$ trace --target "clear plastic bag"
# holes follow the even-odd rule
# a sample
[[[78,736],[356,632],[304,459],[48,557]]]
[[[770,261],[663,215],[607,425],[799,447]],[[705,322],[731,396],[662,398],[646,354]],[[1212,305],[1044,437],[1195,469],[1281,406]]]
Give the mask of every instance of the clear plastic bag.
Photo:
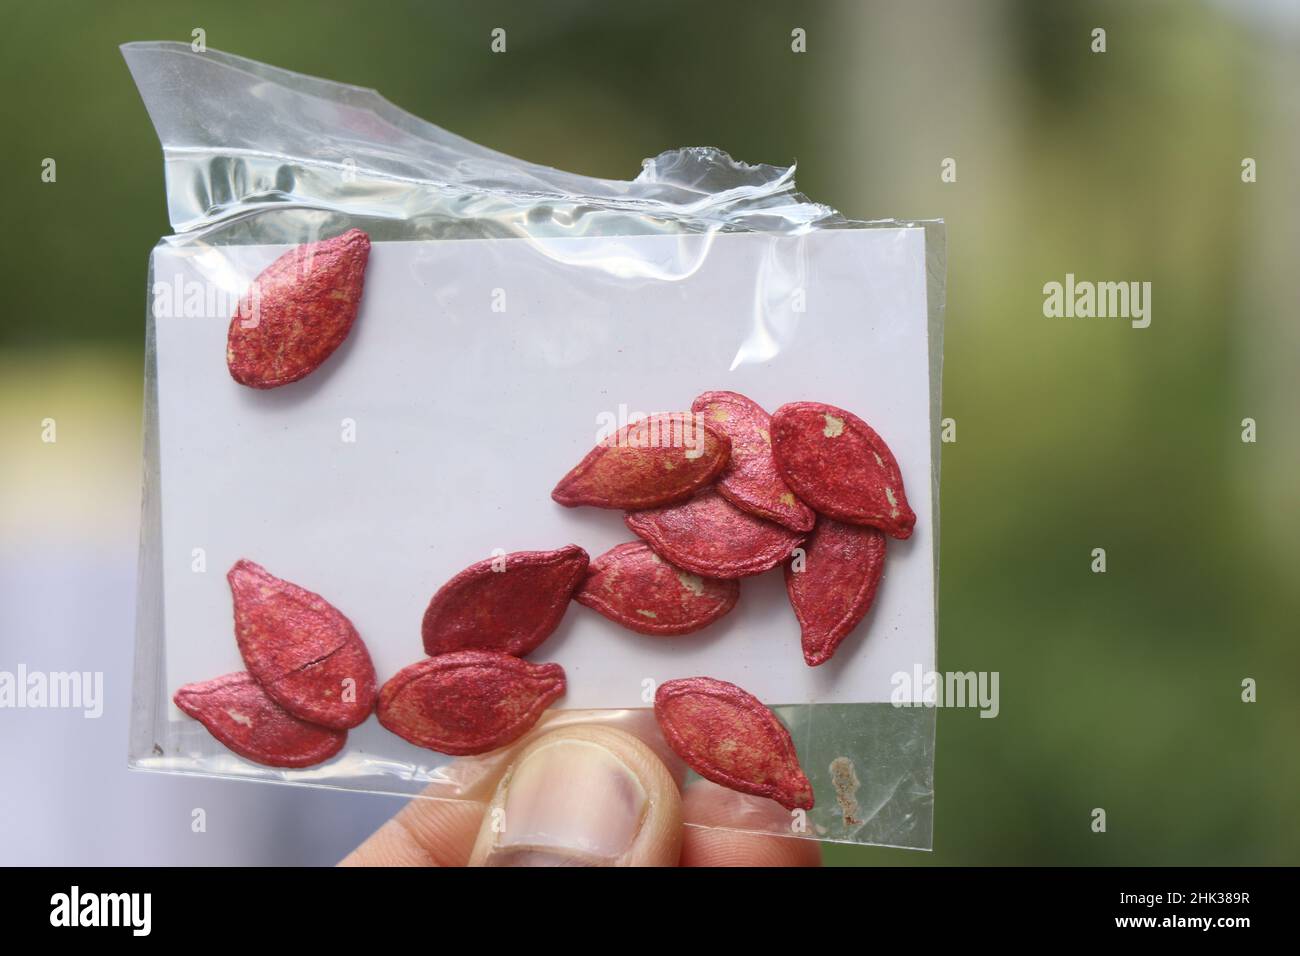
[[[565,722],[601,722],[632,730],[681,771],[647,708],[656,682],[699,673],[737,683],[773,706],[791,732],[817,800],[813,811],[788,814],[766,799],[737,794],[733,827],[844,842],[930,847],[935,710],[891,703],[894,675],[933,668],[938,544],[938,423],[944,283],[942,222],[851,221],[795,192],[793,169],[745,165],[712,148],[675,149],[646,162],[635,181],[597,180],[523,162],[478,146],[399,110],[375,93],[176,43],[130,43],[122,49],[163,145],[171,226],[151,256],[147,326],[145,463],[131,767],[483,802],[511,749],[458,759],[414,747],[369,719],[334,760],[301,771],[265,767],[234,756],[170,701],[178,685],[241,669],[223,571],[242,556],[329,598],[358,625],[383,680],[421,656],[419,617],[433,592],[459,570],[494,553],[582,545],[594,556],[631,536],[617,512],[561,508],[548,498],[553,483],[592,446],[599,419],[684,408],[706,389],[738,390],[769,408],[795,400],[825,401],[860,413],[891,443],[919,519],[912,540],[891,544],[877,605],[829,663],[806,668],[778,570],[744,582],[738,610],[701,633],[666,639],[638,635],[576,605],[531,659],[563,663],[570,691],[521,742]],[[361,313],[348,340],[318,371],[291,386],[255,394],[233,382],[223,364],[231,303],[284,249],[358,228],[373,240]]]

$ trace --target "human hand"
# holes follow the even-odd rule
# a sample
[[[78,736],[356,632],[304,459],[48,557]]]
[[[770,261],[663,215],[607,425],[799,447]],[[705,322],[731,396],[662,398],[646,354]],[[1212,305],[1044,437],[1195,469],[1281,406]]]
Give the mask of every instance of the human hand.
[[[632,735],[610,727],[578,724],[545,734],[528,743],[507,764],[488,805],[466,800],[415,799],[341,862],[345,866],[820,866],[820,848],[816,841],[686,825],[721,826],[736,819],[737,801],[748,801],[746,813],[753,813],[753,800],[706,781],[696,781],[682,794],[668,767],[650,747]],[[770,807],[774,820],[789,819],[780,806],[763,800],[761,813]]]

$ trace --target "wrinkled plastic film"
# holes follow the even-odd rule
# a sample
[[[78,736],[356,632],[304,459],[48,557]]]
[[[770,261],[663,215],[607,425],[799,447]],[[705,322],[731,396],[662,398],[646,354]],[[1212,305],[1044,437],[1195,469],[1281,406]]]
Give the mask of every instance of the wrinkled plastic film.
[[[944,283],[942,223],[854,222],[796,192],[793,169],[740,163],[716,149],[671,150],[647,161],[634,181],[602,180],[538,166],[479,146],[399,110],[375,92],[304,76],[212,51],[200,54],[179,43],[128,44],[122,49],[164,147],[168,214],[176,234],[162,238],[148,277],[153,289],[158,250],[184,254],[204,278],[236,295],[247,279],[236,247],[291,246],[361,227],[377,242],[485,241],[524,241],[561,283],[576,275],[596,276],[611,289],[634,289],[645,283],[687,283],[730,235],[768,236],[751,278],[748,328],[730,350],[730,371],[770,363],[800,334],[799,318],[788,309],[791,292],[804,286],[815,263],[808,237],[834,229],[914,229],[924,232],[931,401],[933,551],[937,584],[939,401]],[[353,732],[344,753],[320,767],[289,771],[252,764],[227,751],[196,722],[175,715],[167,675],[168,635],[163,582],[178,572],[164,556],[159,446],[159,394],[155,315],[147,319],[144,498],[130,763],[144,769],[485,802],[510,753],[538,733],[572,722],[597,722],[625,728],[645,740],[687,781],[695,779],[667,748],[648,708],[552,709],[529,735],[508,750],[475,758],[452,758],[410,747],[370,721]],[[825,840],[929,848],[931,840],[935,711],[880,702],[829,703],[811,699],[771,702],[790,730],[818,801],[798,835]],[[770,801],[735,793],[731,829],[791,834],[790,815]],[[527,361],[556,373],[582,366],[578,357],[540,350]],[[364,561],[356,574],[382,574],[382,555]],[[632,237],[665,236],[650,256]],[[925,476],[908,477],[913,496],[924,493]]]

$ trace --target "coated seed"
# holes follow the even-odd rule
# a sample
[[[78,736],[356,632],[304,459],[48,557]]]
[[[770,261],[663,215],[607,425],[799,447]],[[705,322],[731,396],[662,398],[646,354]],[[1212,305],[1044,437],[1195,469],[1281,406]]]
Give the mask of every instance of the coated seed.
[[[516,740],[534,725],[548,705],[565,692],[565,673],[558,663],[534,664],[500,652],[468,650],[422,660],[401,670],[380,689],[377,715],[382,726],[416,745],[449,755],[469,755],[487,752]]]
[[[816,402],[801,402],[783,405],[772,417],[773,456],[781,475],[799,497],[819,513],[844,522],[878,527],[894,538],[907,539],[912,533],[916,518],[908,503],[897,461],[883,439],[863,420],[845,410]]]
[[[707,489],[686,502],[650,510],[631,512],[625,516],[625,525],[651,545],[657,553],[675,565],[703,576],[729,579],[758,574],[777,566],[803,541],[804,535],[736,508],[713,489]]]
[[[588,555],[582,548],[572,545],[548,552],[519,552],[478,562],[453,577],[434,595],[422,619],[422,634],[425,653],[435,656],[458,650],[490,650],[521,656],[535,649],[557,628],[575,591],[582,585],[588,566]]]
[[[322,727],[297,718],[278,705],[249,673],[240,672],[181,687],[174,696],[174,702],[184,712],[202,723],[214,737],[233,752],[254,762],[273,767],[298,768],[314,765],[329,759],[341,750],[347,739],[346,731]]]
[[[231,376],[240,384],[259,389],[269,389],[299,380],[318,368],[345,340],[355,320],[362,294],[370,247],[369,235],[356,228],[324,241],[300,245],[282,255],[257,276],[233,317],[228,330],[227,363]]]
[[[346,729],[360,725],[375,707],[376,677],[368,651],[350,620],[319,595],[276,577],[254,562],[240,559],[226,575],[233,595],[236,639],[246,667],[273,700],[296,717],[331,728]]]
[[[800,625],[803,654],[808,666],[817,666],[830,659],[839,645],[858,625],[871,608],[883,571],[887,540],[883,532],[870,526],[849,524],[822,517],[805,543],[803,570],[796,571],[789,561],[785,567],[785,582],[789,599]]]
[[[701,425],[693,413],[677,412],[654,415],[625,427],[600,443],[558,483],[551,495],[555,501],[568,507],[584,505],[622,509],[643,509],[681,500],[713,481],[726,465],[730,452],[730,443],[726,436],[706,425]]]
[[[762,407],[745,396],[729,391],[713,391],[699,395],[692,404],[692,411],[704,414],[706,423],[725,434],[731,440],[731,456],[716,485],[720,494],[738,508],[796,531],[807,532],[813,528],[815,513],[797,498],[778,472],[772,453],[770,416]]]
[[[703,577],[674,566],[659,556],[645,542],[635,541],[618,545],[593,561],[584,584],[573,599],[631,630],[650,635],[680,635],[697,631],[730,612],[738,602],[740,587],[738,581]]]
[[[706,677],[692,677],[665,682],[657,690],[654,705],[655,716],[670,747],[700,776],[740,792],[771,798],[788,809],[811,809],[814,805],[812,786],[801,769],[791,735],[775,714],[756,698],[734,684]]]

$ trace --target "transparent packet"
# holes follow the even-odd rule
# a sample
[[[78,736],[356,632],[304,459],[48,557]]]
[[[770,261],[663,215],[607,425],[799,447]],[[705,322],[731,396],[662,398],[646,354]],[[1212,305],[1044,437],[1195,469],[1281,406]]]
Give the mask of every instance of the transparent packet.
[[[800,331],[784,303],[808,266],[802,239],[832,230],[920,230],[924,237],[925,323],[929,365],[930,549],[937,600],[939,417],[945,272],[943,222],[851,221],[795,192],[793,169],[746,165],[707,147],[674,150],[647,161],[632,182],[595,179],[530,164],[481,147],[399,110],[373,91],[315,79],[214,51],[198,53],[179,43],[131,43],[122,49],[164,147],[169,218],[176,234],[162,238],[150,262],[149,289],[157,290],[159,253],[193,255],[208,275],[242,273],[232,266],[241,248],[310,243],[358,226],[377,243],[478,242],[528,242],[567,275],[590,272],[613,294],[648,283],[676,282],[698,271],[720,236],[757,236],[766,248],[745,289],[753,324],[738,348],[736,362],[762,363],[778,356]],[[231,753],[171,705],[165,589],[168,576],[183,573],[164,541],[157,316],[153,301],[147,312],[144,477],[136,653],[129,760],[133,768],[448,799],[486,800],[511,751],[541,732],[578,721],[622,727],[648,742],[689,782],[693,777],[667,748],[647,708],[551,709],[518,745],[476,758],[452,758],[410,747],[368,720],[337,758],[313,769],[283,770],[250,763]],[[888,701],[826,702],[811,694],[804,700],[770,702],[790,731],[817,799],[813,811],[791,815],[769,800],[736,794],[730,828],[842,842],[924,848],[931,846],[935,712],[932,707],[898,707]],[[632,238],[667,236],[671,255],[649,258]],[[906,475],[913,500],[926,491],[918,475]]]

